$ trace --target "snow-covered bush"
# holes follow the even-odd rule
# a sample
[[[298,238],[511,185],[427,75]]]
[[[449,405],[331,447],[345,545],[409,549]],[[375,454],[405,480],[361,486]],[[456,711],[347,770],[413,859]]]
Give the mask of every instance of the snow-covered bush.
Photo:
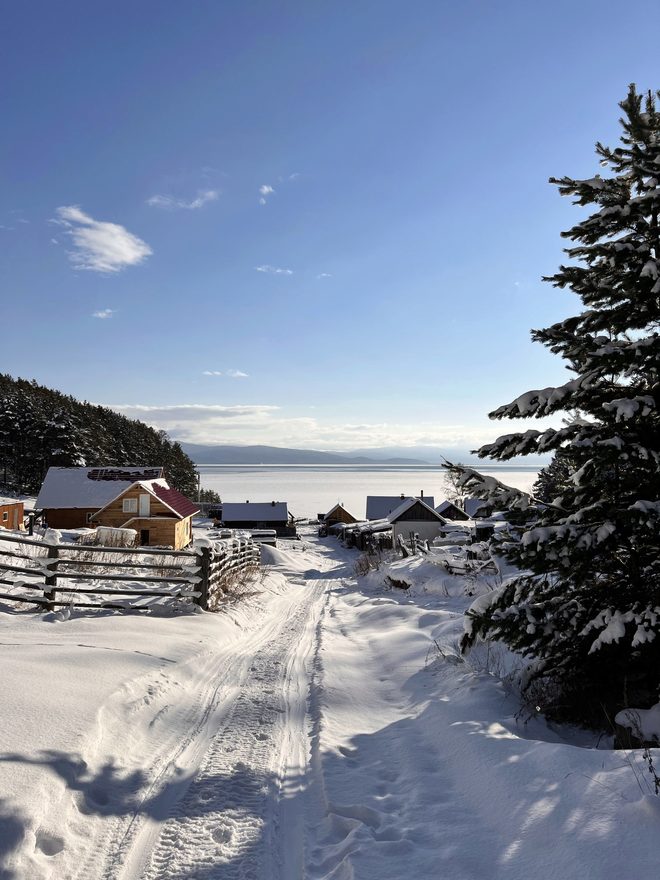
[[[556,695],[543,709],[557,717],[603,724],[625,705],[647,706],[656,701],[660,677],[660,352],[660,115],[651,92],[644,102],[632,86],[624,102],[621,145],[611,149],[598,143],[595,150],[610,174],[582,180],[552,178],[562,195],[572,196],[575,204],[595,206],[592,213],[562,235],[575,243],[566,251],[571,261],[546,281],[577,293],[584,306],[580,313],[531,335],[561,357],[574,376],[562,386],[530,391],[490,414],[493,419],[543,417],[561,412],[574,414],[562,427],[508,434],[479,450],[479,455],[504,461],[519,455],[558,452],[570,471],[559,476],[557,496],[536,501],[470,469],[450,466],[466,490],[509,510],[510,533],[499,541],[502,554],[524,572],[470,608],[464,648],[481,638],[500,640],[534,661],[530,683],[543,678],[554,685],[545,690]]]

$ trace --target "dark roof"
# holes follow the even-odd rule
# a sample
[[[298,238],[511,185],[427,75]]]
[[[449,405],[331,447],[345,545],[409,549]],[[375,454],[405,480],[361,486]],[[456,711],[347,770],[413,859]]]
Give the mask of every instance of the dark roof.
[[[199,508],[191,501],[176,490],[154,483],[150,487],[152,492],[163,502],[167,505],[183,518],[190,516],[198,512]]]

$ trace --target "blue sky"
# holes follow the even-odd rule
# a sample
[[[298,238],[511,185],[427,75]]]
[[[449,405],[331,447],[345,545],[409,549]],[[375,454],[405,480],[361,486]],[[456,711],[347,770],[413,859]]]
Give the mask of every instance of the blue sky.
[[[472,446],[516,427],[488,422],[487,412],[527,390],[565,381],[563,363],[529,340],[529,330],[573,313],[579,301],[539,281],[558,267],[562,245],[559,233],[574,222],[578,212],[546,182],[549,175],[591,176],[598,171],[593,142],[618,138],[618,106],[632,80],[642,89],[660,87],[656,36],[660,22],[658,2],[547,2],[311,2],[71,2],[7,4],[3,14],[0,263],[2,282],[0,371],[31,378],[85,400],[114,406],[167,430],[176,438],[207,443],[259,443],[329,449],[422,444]]]

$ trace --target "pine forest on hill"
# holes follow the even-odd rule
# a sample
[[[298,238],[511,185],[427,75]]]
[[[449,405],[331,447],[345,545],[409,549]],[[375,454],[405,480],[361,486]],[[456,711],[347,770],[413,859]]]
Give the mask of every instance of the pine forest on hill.
[[[0,483],[6,490],[27,493],[36,493],[49,466],[163,466],[170,486],[194,498],[197,481],[194,464],[178,443],[170,440],[165,432],[156,430],[139,421],[127,418],[106,407],[80,401],[32,381],[0,374]]]

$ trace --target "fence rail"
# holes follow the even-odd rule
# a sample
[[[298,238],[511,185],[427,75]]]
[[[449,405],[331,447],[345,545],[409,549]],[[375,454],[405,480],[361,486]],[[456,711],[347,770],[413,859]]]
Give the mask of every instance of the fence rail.
[[[216,607],[224,592],[223,586],[228,578],[258,566],[260,559],[259,547],[248,538],[231,538],[215,541],[202,542],[191,551],[160,550],[153,548],[118,548],[71,544],[55,544],[36,538],[29,538],[0,530],[0,585],[13,588],[0,593],[0,599],[11,602],[32,604],[47,610],[70,605],[87,608],[146,609],[167,598],[176,603],[193,601],[205,610]],[[88,597],[92,601],[79,602],[78,596]]]

